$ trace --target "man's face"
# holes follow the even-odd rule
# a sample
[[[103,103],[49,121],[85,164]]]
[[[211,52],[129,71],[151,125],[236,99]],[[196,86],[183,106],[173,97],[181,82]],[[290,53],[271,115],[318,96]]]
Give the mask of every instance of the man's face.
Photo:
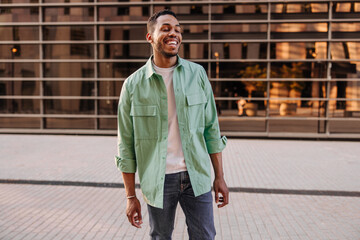
[[[159,53],[165,57],[169,58],[173,57],[177,55],[182,41],[181,28],[176,18],[171,15],[163,15],[158,18],[156,23],[154,26],[153,32],[147,35],[147,40],[153,45],[153,50]]]

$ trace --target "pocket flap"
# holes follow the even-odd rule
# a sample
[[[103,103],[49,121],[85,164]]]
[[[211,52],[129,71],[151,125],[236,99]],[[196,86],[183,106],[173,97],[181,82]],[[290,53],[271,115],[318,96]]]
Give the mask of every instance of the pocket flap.
[[[207,100],[204,93],[202,92],[195,94],[186,96],[188,106],[199,104],[206,103],[207,101]]]
[[[130,116],[156,116],[156,106],[132,106],[130,113]]]

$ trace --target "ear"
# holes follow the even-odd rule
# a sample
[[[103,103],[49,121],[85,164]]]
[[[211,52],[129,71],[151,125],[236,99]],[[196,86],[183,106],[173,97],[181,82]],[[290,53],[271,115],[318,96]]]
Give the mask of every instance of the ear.
[[[153,43],[152,37],[150,33],[147,33],[146,38],[147,42],[152,43]]]

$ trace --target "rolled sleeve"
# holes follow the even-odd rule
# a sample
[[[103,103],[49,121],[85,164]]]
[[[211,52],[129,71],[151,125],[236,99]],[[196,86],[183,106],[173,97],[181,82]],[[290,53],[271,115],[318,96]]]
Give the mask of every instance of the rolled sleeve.
[[[226,136],[224,136],[219,139],[214,139],[206,141],[206,144],[209,155],[210,154],[222,152],[223,150],[226,146],[227,140]]]
[[[130,173],[135,173],[136,171],[136,161],[133,159],[123,159],[118,156],[115,156],[115,163],[117,167],[121,172]]]

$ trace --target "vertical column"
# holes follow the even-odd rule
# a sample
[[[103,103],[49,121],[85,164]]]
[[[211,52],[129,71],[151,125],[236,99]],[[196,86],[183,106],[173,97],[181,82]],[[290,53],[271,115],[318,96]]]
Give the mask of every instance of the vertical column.
[[[269,133],[269,121],[270,113],[269,115],[270,109],[270,86],[271,88],[270,79],[271,68],[270,59],[270,51],[271,43],[270,45],[271,38],[270,40],[271,28],[271,22],[270,24],[271,18],[271,2],[268,2],[267,7],[268,8],[267,11],[267,70],[266,79],[267,83],[266,94],[267,92],[266,101],[267,102],[266,109],[265,129],[265,130],[268,135]]]
[[[208,75],[210,79],[211,77],[211,57],[212,59],[211,53],[212,55],[211,48],[212,46],[211,41],[212,27],[211,23],[212,19],[212,6],[210,2],[209,1],[208,8],[208,42]]]
[[[97,0],[94,0],[94,26],[93,24],[94,32],[93,40],[94,54],[94,103],[94,108],[95,106],[94,113],[95,117],[94,118],[94,124],[95,130],[99,130],[99,121],[98,117],[99,113],[98,98],[98,87],[99,89],[98,80],[98,46],[98,33],[97,35],[98,29],[98,24],[97,26],[98,18],[98,9]]]
[[[39,68],[39,82],[40,112],[40,129],[42,130],[46,128],[45,120],[44,101],[44,97],[43,99],[44,93],[44,84],[43,80],[44,76],[44,65],[43,58],[44,60],[43,53],[43,9],[42,4],[43,0],[39,0],[39,26],[38,24],[39,30],[39,63],[40,61]]]
[[[326,86],[327,84],[326,93],[326,100],[325,98],[326,103],[325,110],[326,108],[325,115],[325,133],[330,136],[329,119],[329,99],[330,95],[331,79],[331,69],[332,65],[331,58],[331,47],[330,45],[332,37],[332,16],[333,2],[329,0],[328,5],[328,31],[327,50],[327,77]]]

